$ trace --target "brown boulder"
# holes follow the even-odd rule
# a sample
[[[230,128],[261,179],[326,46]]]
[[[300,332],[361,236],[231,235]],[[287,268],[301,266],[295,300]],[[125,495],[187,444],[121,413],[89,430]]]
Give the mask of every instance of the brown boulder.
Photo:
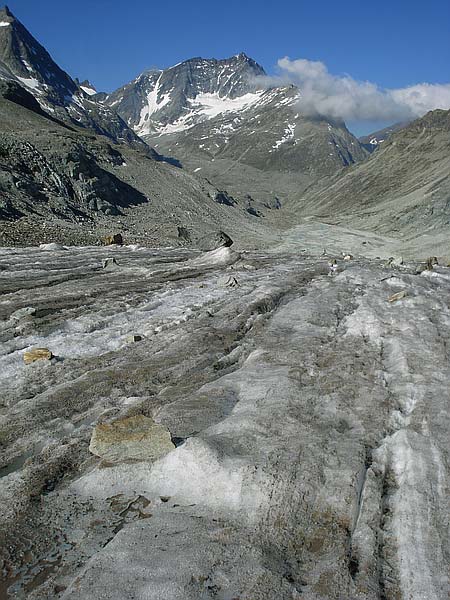
[[[102,240],[103,245],[123,245],[123,238],[121,234],[120,233],[116,233],[111,235],[105,236]]]
[[[100,423],[94,429],[89,448],[91,453],[110,462],[136,461],[136,460],[153,462],[165,455],[175,448],[170,433],[166,427],[156,423],[150,418],[143,415],[120,418],[110,423]]]
[[[23,358],[26,365],[30,364],[39,360],[51,360],[53,356],[51,351],[46,348],[34,348],[24,353]]]

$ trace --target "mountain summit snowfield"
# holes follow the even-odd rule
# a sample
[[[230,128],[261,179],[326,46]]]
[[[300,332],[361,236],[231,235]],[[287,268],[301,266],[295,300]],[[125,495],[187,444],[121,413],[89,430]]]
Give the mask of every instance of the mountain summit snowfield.
[[[0,11],[0,518],[0,600],[448,600],[450,587],[450,106],[395,124],[359,140],[347,128],[341,114],[312,110],[308,88],[319,65],[287,61],[286,67],[310,70],[309,81],[268,77],[263,67],[243,52],[227,58],[189,58],[169,68],[148,70],[112,93],[102,92],[93,81],[69,76],[7,7]],[[322,89],[321,106],[333,103],[345,84],[329,75],[323,65],[311,89]]]

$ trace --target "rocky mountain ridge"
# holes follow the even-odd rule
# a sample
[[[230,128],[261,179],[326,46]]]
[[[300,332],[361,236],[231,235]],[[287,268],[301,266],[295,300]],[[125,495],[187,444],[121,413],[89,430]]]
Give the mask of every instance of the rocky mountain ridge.
[[[56,64],[47,51],[29,32],[6,6],[0,12],[0,79],[16,82],[35,97],[42,109],[51,115],[69,124],[85,127],[105,136],[117,143],[125,143],[153,155],[156,159],[156,154],[128,127],[116,112],[96,101],[87,86],[80,85]]]

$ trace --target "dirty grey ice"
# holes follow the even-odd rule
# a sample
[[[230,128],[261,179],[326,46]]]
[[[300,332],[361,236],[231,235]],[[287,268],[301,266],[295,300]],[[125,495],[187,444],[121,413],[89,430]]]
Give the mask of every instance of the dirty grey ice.
[[[449,399],[450,271],[442,267],[421,271],[413,262],[394,267],[372,257],[338,261],[336,272],[329,268],[329,258],[290,252],[237,252],[228,247],[205,253],[181,248],[152,250],[144,247],[69,248],[52,245],[40,248],[4,249],[0,252],[1,380],[0,431],[1,454],[0,493],[3,579],[0,595],[21,599],[268,599],[378,599],[443,600],[448,597],[449,533]],[[53,358],[24,364],[23,352],[37,347],[49,349]]]

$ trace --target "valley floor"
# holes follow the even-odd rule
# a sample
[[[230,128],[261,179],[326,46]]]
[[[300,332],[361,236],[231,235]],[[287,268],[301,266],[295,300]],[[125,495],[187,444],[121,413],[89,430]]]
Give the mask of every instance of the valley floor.
[[[377,258],[380,239],[361,238],[353,261],[338,261],[338,271],[329,275],[329,253],[348,248],[349,238],[343,235],[327,245],[318,241],[326,235],[316,231],[313,252],[297,240],[306,228],[287,237],[277,251],[236,253],[227,248],[207,254],[184,249],[74,247],[69,249],[5,248],[0,250],[0,496],[1,598],[33,599],[238,600],[376,600],[443,600],[448,598],[450,553],[449,493],[450,385],[449,357],[450,319],[450,268],[442,267],[416,274],[417,264],[408,263],[393,269]],[[149,417],[169,430],[174,448],[157,460],[106,460],[88,452],[94,426],[137,415]],[[47,347],[55,358],[25,366],[22,353],[33,347]],[[116,258],[104,268],[103,259]]]

